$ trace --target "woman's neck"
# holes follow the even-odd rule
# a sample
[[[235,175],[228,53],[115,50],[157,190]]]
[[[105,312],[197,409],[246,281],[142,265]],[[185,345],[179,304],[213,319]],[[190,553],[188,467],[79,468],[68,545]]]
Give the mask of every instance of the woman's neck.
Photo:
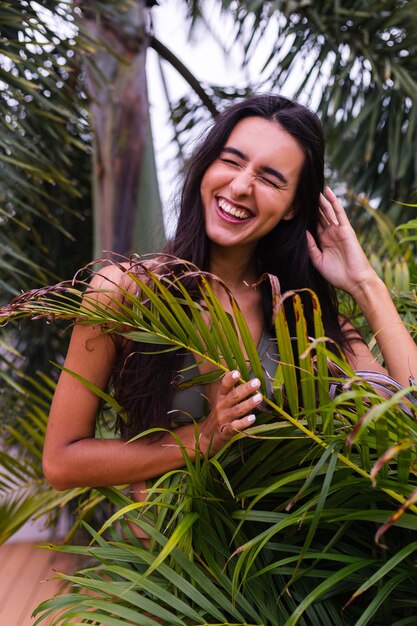
[[[231,291],[235,294],[243,291],[257,281],[257,273],[256,261],[253,254],[248,255],[241,251],[237,251],[233,249],[222,248],[217,251],[214,246],[211,251],[210,260],[210,272],[221,278]]]

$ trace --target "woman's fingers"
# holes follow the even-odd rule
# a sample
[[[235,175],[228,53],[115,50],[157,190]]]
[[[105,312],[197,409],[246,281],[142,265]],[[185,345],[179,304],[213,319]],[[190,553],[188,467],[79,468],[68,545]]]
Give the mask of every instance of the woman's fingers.
[[[252,413],[255,408],[261,404],[263,398],[261,393],[256,393],[245,400],[241,400],[236,403],[231,404],[230,408],[226,407],[227,413],[227,419],[230,421],[247,415],[248,414]]]
[[[320,265],[322,257],[322,252],[318,247],[316,243],[312,234],[308,231],[306,231],[308,248],[310,258],[312,262],[316,269],[318,269]],[[320,236],[320,231],[319,234]]]
[[[241,374],[235,370],[225,374],[222,379],[212,409],[206,419],[201,423],[200,432],[200,449],[211,455],[218,451],[238,432],[242,431],[252,425],[255,420],[254,410],[261,404],[263,397],[259,392],[260,382],[257,378],[245,383],[240,383]]]
[[[218,393],[221,396],[227,396],[234,388],[236,384],[240,378],[240,372],[234,369],[233,371],[226,373],[221,380],[221,381]]]
[[[256,378],[246,383],[237,384],[240,378],[240,373],[236,370],[227,373],[222,379],[218,394],[223,397],[224,401],[230,406],[234,405],[255,392],[260,386],[260,381]]]
[[[327,186],[325,191],[325,195],[321,194],[323,200],[320,204],[334,219],[334,223],[341,225],[345,225],[350,223],[347,216],[345,211],[334,192]]]
[[[254,409],[260,405],[263,399],[262,394],[257,391],[262,383],[256,378],[241,384],[236,384],[240,378],[240,372],[236,371],[228,373],[223,377],[218,396],[218,424],[222,433],[231,435],[230,431],[242,430],[252,424],[255,420],[253,413]]]
[[[320,193],[320,195],[319,221],[323,226],[336,225],[336,226],[340,224],[338,216],[333,203],[327,197]]]
[[[261,384],[259,379],[255,378],[247,382],[235,385],[240,378],[240,373],[235,370],[229,374],[226,374],[223,379],[223,383],[220,388],[219,393],[223,395],[221,399],[222,406],[230,419],[229,421],[242,417],[249,413],[262,402],[262,394],[256,393]]]
[[[256,417],[254,414],[250,414],[240,419],[236,419],[230,422],[224,424],[222,428],[221,427],[222,434],[229,436],[233,436],[236,432],[240,432],[244,430],[255,423]]]

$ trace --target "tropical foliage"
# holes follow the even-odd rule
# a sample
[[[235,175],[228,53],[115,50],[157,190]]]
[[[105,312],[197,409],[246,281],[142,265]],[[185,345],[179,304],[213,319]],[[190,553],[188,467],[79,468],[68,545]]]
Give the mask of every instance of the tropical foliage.
[[[83,519],[91,520],[92,515],[98,520],[102,508],[101,516],[105,519],[108,514],[108,506],[103,503],[104,497],[93,490],[82,488],[71,489],[60,493],[55,491],[46,483],[42,470],[41,458],[50,404],[55,387],[55,381],[50,377],[42,373],[31,377],[10,363],[10,370],[14,373],[14,377],[4,374],[9,387],[9,392],[2,402],[2,449],[0,455],[0,544],[4,542],[20,529],[28,520],[35,520],[42,517],[45,524],[56,527],[62,514],[65,518],[63,525],[67,530],[67,542],[76,533]]]
[[[97,534],[93,529],[91,546],[61,548],[92,559],[84,568],[66,579],[74,584],[74,592],[56,597],[39,608],[43,618],[53,612],[56,625],[76,616],[86,623],[117,625],[130,622],[144,624],[328,624],[411,624],[415,611],[415,543],[417,487],[415,470],[417,431],[415,416],[417,386],[402,389],[387,377],[352,372],[342,357],[337,357],[324,342],[319,303],[313,293],[316,339],[308,338],[299,294],[279,294],[278,285],[272,280],[275,325],[280,358],[271,396],[266,398],[256,426],[234,438],[226,448],[211,458],[199,456],[196,436],[197,459],[191,462],[184,448],[184,466],[152,482],[146,502],[138,504],[116,489],[99,490],[119,509]],[[253,373],[261,378],[264,393],[268,384],[244,318],[229,292],[233,316],[225,314],[212,288],[214,278],[189,266],[179,279],[168,271],[157,273],[148,269],[146,283],[139,279],[136,271],[131,273],[144,295],[141,301],[126,291],[124,305],[105,308],[72,284],[41,290],[17,300],[1,313],[10,320],[26,316],[77,318],[84,323],[105,324],[131,338],[154,343],[157,350],[183,347],[216,366],[220,373],[238,368],[244,381]],[[292,298],[298,322],[294,348],[282,304],[286,298]],[[148,550],[132,534],[127,519],[149,533],[151,540]],[[183,284],[192,279],[201,293],[201,304],[197,304]],[[329,374],[329,358],[333,361],[338,376]],[[388,400],[374,390],[384,388]],[[207,327],[206,312],[210,314],[211,326]],[[173,431],[173,443],[181,446]],[[295,351],[301,356],[297,365]]]
[[[296,13],[291,13],[292,3],[284,3],[287,16],[286,26],[276,44],[275,52],[281,49],[285,37],[293,36],[291,50],[270,73],[278,86],[291,75],[291,69],[299,62],[298,49],[302,49],[306,69],[296,93],[296,97],[318,97],[317,109],[321,112],[327,132],[330,161],[339,178],[347,181],[349,189],[355,192],[366,192],[372,197],[381,199],[380,205],[387,209],[393,199],[402,199],[417,187],[411,154],[416,143],[415,109],[412,105],[416,95],[416,60],[410,56],[417,43],[411,23],[415,20],[415,2],[372,3],[359,1],[338,3],[328,2],[297,3]],[[264,3],[258,3],[260,13]]]
[[[0,52],[0,180],[1,184],[0,207],[2,228],[0,235],[2,276],[1,281],[2,292],[8,296],[36,281],[48,282],[84,262],[85,256],[77,253],[91,236],[88,218],[90,201],[89,167],[86,161],[86,154],[89,149],[89,132],[86,117],[87,113],[79,85],[75,79],[78,60],[74,57],[75,33],[73,19],[64,4],[42,2],[43,10],[33,2],[4,2],[0,14],[1,47]],[[71,263],[66,266],[64,261],[72,256]],[[76,237],[78,248],[73,245]]]
[[[157,213],[158,197],[148,131],[144,51],[152,46],[163,60],[183,76],[190,85],[190,97],[168,103],[181,156],[186,133],[202,118],[208,120],[227,100],[256,89],[292,92],[320,113],[327,133],[330,163],[338,182],[346,182],[349,190],[367,194],[387,210],[393,199],[407,202],[417,186],[415,176],[416,112],[412,104],[417,98],[416,69],[416,0],[328,2],[246,2],[233,3],[217,1],[226,18],[231,16],[236,27],[226,44],[240,47],[243,67],[256,55],[266,59],[258,81],[239,89],[202,85],[146,25],[153,13],[164,11],[164,5],[151,7],[138,0],[118,2],[60,2],[49,0],[38,2],[3,2],[0,17],[1,40],[0,59],[0,146],[2,286],[6,294],[50,280],[50,274],[68,276],[91,258],[92,216],[97,249],[107,248],[127,255],[149,244],[141,233],[151,224],[142,207],[147,204]],[[199,2],[184,3],[190,16],[186,29],[210,24],[207,6]],[[136,165],[130,180],[123,180],[110,165],[123,158]],[[101,233],[105,222],[111,222],[117,238],[109,244],[108,236]],[[130,137],[136,138],[140,149],[137,155],[129,141],[124,146],[113,137]],[[119,188],[127,184],[130,208]],[[147,171],[139,186],[138,177],[142,166]],[[139,125],[133,133],[131,119],[138,119]],[[135,96],[133,103],[128,99],[129,89]],[[135,235],[132,241],[126,237],[129,230]],[[91,165],[91,148],[94,147],[94,161]],[[127,94],[115,99],[114,92]],[[106,183],[109,199],[102,191]]]
[[[65,610],[61,622],[75,615],[90,623],[122,624],[141,619],[142,624],[332,624],[412,624],[415,620],[415,410],[412,396],[389,381],[355,376],[341,359],[337,376],[328,378],[326,344],[306,339],[301,312],[296,342],[304,360],[297,367],[281,307],[276,307],[280,359],[273,394],[251,432],[239,436],[220,454],[191,463],[184,449],[184,469],[151,484],[148,503],[139,506],[117,489],[52,492],[41,475],[40,458],[53,382],[45,373],[48,358],[59,362],[64,347],[59,332],[79,310],[79,286],[56,297],[47,293],[14,307],[12,317],[46,314],[55,320],[8,325],[0,346],[1,401],[3,420],[2,441],[9,453],[1,452],[0,497],[0,540],[5,540],[29,517],[45,512],[53,516],[69,503],[93,538],[90,547],[66,547],[93,560],[72,578],[74,592],[50,601],[41,611]],[[23,289],[69,276],[90,260],[93,235],[99,248],[117,249],[103,237],[103,190],[97,182],[112,162],[127,155],[144,169],[141,184],[137,168],[132,171],[129,206],[123,203],[123,176],[106,179],[116,203],[109,209],[115,224],[123,219],[126,233],[134,235],[127,254],[150,243],[148,217],[137,207],[150,206],[156,215],[160,209],[147,116],[144,51],[151,47],[190,83],[190,97],[168,102],[181,165],[188,132],[201,120],[207,121],[230,99],[255,89],[291,92],[318,111],[325,123],[331,168],[328,173],[361,208],[354,216],[374,265],[390,287],[406,323],[414,333],[417,326],[413,221],[393,234],[400,213],[411,219],[416,207],[391,203],[413,201],[416,179],[416,0],[325,2],[217,2],[226,17],[232,15],[236,27],[224,47],[240,46],[243,66],[261,54],[265,58],[259,81],[237,89],[201,84],[146,25],[153,14],[165,8],[136,0],[71,2],[17,0],[3,3],[0,9],[0,257],[2,302]],[[234,328],[239,329],[254,372],[260,373],[256,353],[237,309],[234,323],[221,310],[206,280],[202,296],[220,322],[209,331],[201,323],[200,312],[179,285],[153,279],[152,308],[135,307],[111,313],[140,337],[156,343],[158,349],[180,344],[217,364],[221,372],[241,364],[243,380],[249,375]],[[143,98],[122,111],[112,96],[111,85],[139,87]],[[186,2],[190,28],[211,26],[207,2]],[[116,139],[126,137],[124,122],[136,111],[139,121],[140,153]],[[99,535],[91,516],[103,503],[120,509]],[[151,550],[145,550],[126,525],[127,518],[151,534]],[[86,321],[108,321],[109,310],[84,311]],[[383,237],[361,228],[375,220]],[[379,384],[391,395],[386,400],[374,391]],[[323,335],[318,314],[316,337]],[[368,199],[386,213],[374,212]]]
[[[417,0],[387,2],[356,0],[340,3],[331,0],[300,2],[254,0],[253,2],[221,3],[225,13],[235,10],[235,35],[228,38],[228,47],[241,46],[243,63],[250,65],[255,57],[263,59],[258,83],[248,87],[288,93],[318,111],[325,128],[330,169],[336,182],[345,183],[350,193],[365,194],[398,222],[406,214],[406,208],[395,204],[394,200],[406,201],[417,186],[415,162],[416,128],[416,109],[413,104],[417,98],[416,35]],[[200,16],[210,22],[204,4],[193,2],[189,11],[197,23]],[[222,90],[213,86],[214,95],[235,97],[233,90]],[[179,110],[183,113],[187,102],[181,102]],[[192,111],[199,106],[192,100]]]

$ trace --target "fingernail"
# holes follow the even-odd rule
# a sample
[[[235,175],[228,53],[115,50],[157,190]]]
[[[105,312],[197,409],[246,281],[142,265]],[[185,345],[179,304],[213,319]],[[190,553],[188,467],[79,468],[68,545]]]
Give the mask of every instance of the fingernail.
[[[253,403],[257,404],[258,403],[262,400],[262,394],[258,393],[252,397],[252,399]]]
[[[260,382],[259,379],[254,379],[250,382],[250,386],[253,388],[258,388],[260,386]]]
[[[256,416],[253,414],[251,414],[247,416],[247,421],[250,422],[254,422],[256,420]]]
[[[232,379],[234,379],[235,380],[240,378],[240,372],[238,371],[233,371],[232,374]]]

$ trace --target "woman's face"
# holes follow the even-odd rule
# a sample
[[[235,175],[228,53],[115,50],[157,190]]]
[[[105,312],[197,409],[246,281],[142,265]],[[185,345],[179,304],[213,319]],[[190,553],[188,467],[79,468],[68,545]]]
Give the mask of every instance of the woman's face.
[[[294,138],[276,122],[257,117],[248,117],[237,123],[226,142],[220,155],[208,168],[203,176],[200,188],[204,211],[206,233],[212,243],[223,247],[246,246],[253,248],[259,240],[273,229],[281,220],[289,219],[295,214],[294,199],[300,174],[304,161],[304,154],[302,148]]]

